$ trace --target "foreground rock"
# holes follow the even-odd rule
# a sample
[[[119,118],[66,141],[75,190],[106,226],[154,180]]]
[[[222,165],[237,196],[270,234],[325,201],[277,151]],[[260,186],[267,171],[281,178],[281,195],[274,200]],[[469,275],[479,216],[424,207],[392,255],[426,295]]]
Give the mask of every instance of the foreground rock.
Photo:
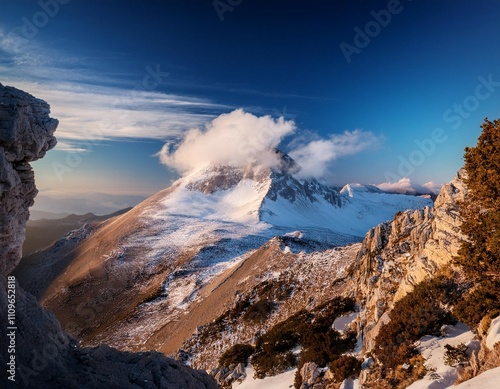
[[[204,372],[190,369],[176,361],[156,352],[134,353],[121,352],[106,346],[89,349],[80,348],[76,339],[63,332],[56,317],[40,306],[34,297],[25,292],[17,283],[9,282],[10,290],[15,286],[15,317],[12,325],[16,327],[15,334],[15,359],[16,373],[11,380],[2,378],[2,382],[11,387],[30,388],[156,388],[217,388],[215,381]],[[56,142],[53,134],[59,122],[49,117],[50,108],[47,103],[17,89],[0,85],[0,268],[1,282],[0,295],[0,317],[7,318],[9,313],[7,300],[8,276],[21,259],[21,249],[30,207],[36,194],[34,175],[29,163],[44,156],[47,151],[55,146]],[[5,367],[10,357],[5,346],[0,353],[0,364]],[[2,345],[12,344],[2,327]]]

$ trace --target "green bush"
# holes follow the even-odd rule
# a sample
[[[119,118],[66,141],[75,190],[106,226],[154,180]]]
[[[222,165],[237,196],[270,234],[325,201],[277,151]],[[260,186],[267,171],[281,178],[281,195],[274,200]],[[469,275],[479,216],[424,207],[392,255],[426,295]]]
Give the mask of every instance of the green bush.
[[[467,364],[468,362],[467,347],[463,342],[455,347],[448,344],[445,345],[446,350],[444,356],[444,361],[446,365],[454,367],[454,366]]]
[[[243,320],[257,323],[265,321],[270,315],[276,307],[276,305],[274,302],[267,300],[260,300],[250,306],[243,316],[242,315]]]
[[[462,243],[457,260],[462,266],[468,277],[476,287],[459,302],[454,310],[458,318],[471,326],[476,327],[484,316],[492,316],[500,312],[500,182],[500,120],[490,121],[485,119],[482,125],[482,132],[478,139],[477,146],[466,148],[464,157],[467,174],[465,181],[469,190],[469,195],[460,204],[460,213],[463,219],[461,227],[461,232],[469,238]]]
[[[273,375],[297,365],[297,357],[291,353],[292,349],[300,344],[302,348],[300,355],[299,368],[306,362],[314,362],[321,366],[326,366],[338,356],[354,347],[356,340],[356,334],[350,332],[342,335],[331,327],[335,319],[339,316],[354,310],[355,300],[337,297],[317,307],[313,311],[301,310],[284,321],[277,324],[271,328],[256,341],[256,353],[251,357],[251,363],[255,370],[256,376],[260,378],[269,375]]]
[[[236,364],[243,363],[246,367],[248,362],[248,358],[254,353],[255,349],[253,346],[246,344],[235,344],[223,353],[219,359],[219,366],[223,367],[227,367],[232,364]]]
[[[353,356],[346,355],[342,355],[336,359],[331,363],[329,367],[334,377],[335,382],[341,382],[346,379],[359,376],[361,369],[361,362]]]
[[[469,195],[460,205],[460,212],[464,220],[461,226],[461,230],[469,239],[462,244],[458,260],[470,276],[480,280],[489,279],[494,279],[500,275],[500,119],[490,123],[486,118],[482,125],[482,132],[478,139],[477,147],[466,147],[464,156],[465,166],[468,176],[465,180],[469,190]]]
[[[374,352],[376,356],[383,365],[389,368],[394,368],[408,361],[411,357],[416,355],[417,351],[412,344],[424,335],[440,335],[440,329],[443,324],[456,324],[456,319],[444,306],[454,303],[458,299],[460,294],[456,285],[450,280],[444,277],[437,277],[417,284],[413,291],[395,303],[394,307],[390,314],[390,322],[382,326],[376,340]]]
[[[300,366],[307,362],[314,362],[319,366],[327,366],[329,362],[333,360],[340,355],[348,351],[353,349],[356,343],[356,332],[348,332],[342,335],[337,331],[330,328],[331,324],[327,328],[322,327],[310,326],[302,335],[301,340],[302,350],[300,356]]]
[[[297,359],[295,355],[290,351],[282,353],[276,353],[272,354],[265,351],[261,351],[253,355],[251,359],[251,362],[255,372],[255,377],[261,379],[267,376],[272,376],[283,372],[297,365]]]
[[[308,326],[303,329],[300,340],[302,348],[300,355],[297,374],[295,375],[294,388],[300,388],[302,383],[302,378],[299,371],[306,362],[313,362],[320,366],[326,366],[331,362],[337,359],[344,353],[353,349],[356,343],[357,334],[354,330],[343,334],[331,328],[333,323],[336,318],[343,314],[354,311],[355,307],[355,300],[348,298],[341,298],[337,297],[317,307],[313,310],[314,314],[314,318]]]
[[[251,363],[254,368],[256,377],[261,378],[277,374],[282,372],[296,365],[297,361],[291,350],[299,344],[301,332],[309,324],[314,316],[306,310],[301,310],[287,319],[270,328],[267,332],[258,338],[256,344],[256,351],[251,359]]]
[[[479,286],[469,293],[463,296],[463,297],[455,306],[453,312],[456,317],[461,321],[473,328],[476,328],[483,317],[487,315],[493,317],[500,314],[500,282],[495,280],[484,280]]]

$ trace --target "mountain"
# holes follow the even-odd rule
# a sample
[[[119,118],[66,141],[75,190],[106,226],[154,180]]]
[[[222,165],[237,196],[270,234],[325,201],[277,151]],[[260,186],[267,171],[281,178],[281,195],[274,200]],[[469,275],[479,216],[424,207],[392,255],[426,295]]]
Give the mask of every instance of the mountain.
[[[41,217],[35,220],[31,219],[27,221],[25,240],[23,244],[23,256],[27,255],[47,247],[59,239],[68,232],[79,228],[85,224],[94,222],[103,221],[115,216],[121,215],[132,208],[127,208],[120,211],[107,215],[99,216],[89,213],[83,215],[69,214],[65,214],[61,217],[57,216],[60,214],[52,214],[48,212],[44,213],[37,213],[36,216],[50,216],[48,217]],[[18,267],[24,265],[22,260]],[[30,212],[30,218],[34,215]]]
[[[28,220],[50,219],[61,219],[65,217],[70,215],[70,213],[63,212],[59,213],[50,212],[37,210],[30,210],[30,219]]]
[[[41,388],[62,387],[123,387],[200,388],[231,387],[235,380],[244,380],[242,387],[284,387],[317,388],[346,387],[431,389],[448,387],[458,378],[463,381],[478,375],[463,387],[487,387],[498,380],[498,369],[479,374],[498,365],[500,358],[500,318],[484,317],[475,332],[449,315],[454,310],[452,298],[474,293],[470,280],[453,260],[464,240],[459,203],[469,195],[463,170],[454,180],[443,187],[432,208],[430,199],[385,193],[376,187],[350,184],[337,191],[319,181],[297,179],[298,166],[285,154],[277,152],[280,161],[274,169],[255,165],[243,167],[212,165],[191,173],[129,211],[104,221],[92,221],[70,232],[46,250],[27,256],[27,266],[18,267],[25,227],[36,190],[29,162],[42,157],[56,143],[52,135],[57,123],[49,118],[49,105],[21,91],[0,85],[0,172],[1,186],[0,217],[2,223],[0,313],[7,318],[8,290],[16,287],[16,356],[20,386]],[[28,289],[57,316],[42,307],[23,287]],[[0,353],[0,361],[5,364],[7,353]],[[175,354],[177,361],[164,355]],[[125,351],[157,350],[135,353]],[[250,356],[251,366],[244,366]]]
[[[457,254],[464,237],[460,230],[461,220],[458,204],[468,195],[468,190],[464,182],[465,171],[460,170],[455,178],[443,187],[434,204],[434,208],[427,207],[417,210],[408,210],[397,214],[392,221],[383,223],[368,231],[357,254],[353,270],[353,276],[349,283],[351,287],[349,293],[364,304],[364,319],[370,324],[363,327],[363,346],[366,352],[372,351],[375,338],[382,322],[387,321],[388,313],[396,302],[413,289],[414,285],[433,276],[439,269],[452,264],[452,260]]]
[[[388,194],[370,187],[351,185],[339,192],[316,180],[300,180],[295,177],[297,166],[288,156],[278,152],[280,164],[274,168],[252,165],[241,167],[211,165],[183,177],[171,186],[141,203],[125,214],[96,225],[87,225],[68,234],[48,249],[26,257],[31,266],[16,272],[19,282],[41,300],[42,304],[54,312],[65,328],[88,345],[107,344],[126,350],[160,349],[168,353],[174,352],[196,327],[216,318],[230,300],[228,295],[221,296],[217,301],[212,301],[209,296],[229,274],[245,264],[264,261],[260,248],[274,236],[289,240],[288,251],[307,253],[361,241],[366,231],[380,222],[390,219],[395,213],[410,208],[414,209],[433,204],[429,199],[412,196]],[[253,270],[248,269],[249,273],[241,278],[251,277]]]

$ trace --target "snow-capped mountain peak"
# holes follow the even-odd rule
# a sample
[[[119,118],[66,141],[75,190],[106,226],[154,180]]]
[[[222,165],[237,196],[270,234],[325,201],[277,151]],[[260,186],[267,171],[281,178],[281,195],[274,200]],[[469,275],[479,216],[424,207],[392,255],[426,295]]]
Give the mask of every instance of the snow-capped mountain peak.
[[[349,183],[351,184],[347,184],[341,189],[340,194],[341,194],[345,196],[352,197],[351,198],[355,196],[355,193],[384,193],[384,191],[373,185],[365,185],[358,183]]]
[[[356,237],[362,237],[368,229],[391,218],[396,212],[432,205],[432,200],[412,196],[389,194],[372,185],[348,184],[340,192],[315,179],[299,179],[295,175],[300,169],[293,159],[276,149],[280,163],[275,167],[266,167],[254,164],[243,167],[224,165],[210,165],[177,181],[175,190],[169,192],[157,208],[148,210],[148,215],[156,219],[165,217],[188,218],[192,220],[213,222],[217,220],[225,225],[224,231],[231,223],[244,224],[250,224],[267,238],[299,229],[321,229],[332,233]],[[335,239],[330,237],[328,242],[335,244]]]

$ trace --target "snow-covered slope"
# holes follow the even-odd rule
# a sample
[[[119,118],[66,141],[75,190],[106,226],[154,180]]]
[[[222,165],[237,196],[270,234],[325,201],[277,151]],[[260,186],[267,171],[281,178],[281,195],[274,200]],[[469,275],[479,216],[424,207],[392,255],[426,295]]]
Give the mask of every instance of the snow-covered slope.
[[[479,341],[473,340],[475,335],[472,332],[465,324],[459,323],[454,326],[446,326],[443,330],[444,336],[440,337],[430,336],[425,336],[419,340],[419,351],[426,360],[425,365],[429,371],[425,377],[408,386],[408,389],[444,389],[452,386],[458,377],[457,368],[453,366],[446,365],[445,360],[446,345],[450,345],[455,347],[461,344],[466,344],[468,347],[469,356],[472,350],[478,350],[480,347]]]
[[[152,263],[186,247],[198,250],[198,259],[208,259],[216,245],[218,263],[234,258],[250,249],[255,249],[273,236],[289,234],[300,229],[303,239],[323,242],[330,246],[359,242],[368,229],[392,217],[398,211],[419,208],[432,204],[431,200],[419,197],[386,193],[358,185],[349,185],[340,193],[316,180],[298,180],[285,169],[271,169],[258,166],[249,166],[245,168],[225,166],[209,166],[178,180],[164,196],[146,206],[142,206],[141,217],[145,227],[128,240],[127,246],[148,246]]]
[[[301,188],[296,190],[293,198],[284,196],[280,193],[276,196],[266,196],[263,203],[261,213],[262,219],[275,226],[286,226],[298,229],[312,227],[319,227],[334,231],[342,234],[361,237],[371,228],[386,220],[392,219],[395,213],[409,209],[416,209],[432,205],[432,201],[426,198],[386,193],[374,187],[357,184],[348,184],[338,193],[315,180],[299,182],[292,177],[286,177],[287,188]]]
[[[496,389],[499,387],[500,377],[500,367],[498,367],[487,371],[473,378],[458,385],[454,386],[450,386],[449,389]]]
[[[253,377],[254,371],[252,367],[248,367],[245,372],[247,377],[241,382],[236,382],[232,383],[232,389],[288,389],[293,386],[296,369],[291,369],[283,373],[270,377],[266,377],[263,379],[258,379]]]

